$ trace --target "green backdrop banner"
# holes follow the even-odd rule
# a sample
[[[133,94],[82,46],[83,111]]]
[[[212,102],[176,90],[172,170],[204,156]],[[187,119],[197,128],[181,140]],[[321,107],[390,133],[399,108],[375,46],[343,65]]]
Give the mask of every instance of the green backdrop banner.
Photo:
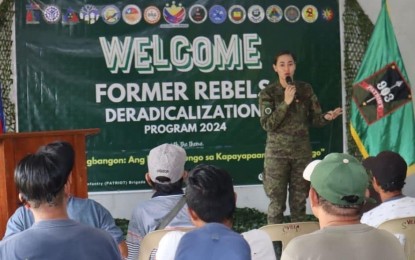
[[[185,148],[188,155],[187,170],[200,163],[215,164],[225,168],[232,174],[236,185],[260,184],[266,133],[259,125],[258,92],[276,78],[272,65],[275,53],[283,49],[290,49],[298,55],[296,78],[312,83],[324,111],[341,105],[341,76],[338,2],[333,0],[262,1],[255,4],[250,1],[84,1],[16,1],[16,25],[18,104],[18,117],[19,131],[35,131],[92,128],[101,128],[100,134],[87,138],[88,191],[107,191],[145,189],[146,157],[150,149],[161,143],[175,143]],[[314,157],[319,157],[329,152],[342,150],[342,126],[339,120],[333,124],[311,132]]]

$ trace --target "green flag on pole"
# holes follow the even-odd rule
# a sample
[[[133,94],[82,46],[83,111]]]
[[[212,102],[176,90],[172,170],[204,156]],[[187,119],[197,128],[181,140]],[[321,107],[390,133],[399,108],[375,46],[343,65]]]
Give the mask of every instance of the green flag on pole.
[[[389,16],[386,0],[382,0],[382,7],[360,68],[354,81],[350,123],[351,134],[364,158],[375,155],[384,150],[390,150],[399,153],[411,168],[408,172],[415,172],[415,125],[411,91],[408,78]]]

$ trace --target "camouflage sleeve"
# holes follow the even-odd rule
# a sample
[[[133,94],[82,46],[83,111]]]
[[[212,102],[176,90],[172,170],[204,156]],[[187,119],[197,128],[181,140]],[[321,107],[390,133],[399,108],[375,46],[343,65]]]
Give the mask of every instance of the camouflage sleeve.
[[[260,123],[262,127],[265,131],[275,131],[279,126],[285,117],[287,112],[288,106],[283,100],[280,104],[275,104],[274,98],[264,91],[261,91],[259,97],[259,104],[261,116],[260,117]]]
[[[324,114],[322,114],[322,110],[319,102],[317,97],[314,93],[312,90],[310,107],[310,111],[309,115],[311,116],[311,125],[314,127],[321,127],[328,124],[331,121],[324,119]]]

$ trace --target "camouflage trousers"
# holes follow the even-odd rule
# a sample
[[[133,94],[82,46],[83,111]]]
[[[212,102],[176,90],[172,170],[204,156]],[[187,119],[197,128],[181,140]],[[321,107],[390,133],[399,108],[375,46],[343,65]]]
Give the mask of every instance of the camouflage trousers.
[[[291,221],[294,222],[304,221],[306,214],[306,198],[307,200],[310,185],[309,182],[303,179],[303,171],[307,164],[310,162],[311,158],[300,158],[292,159],[269,157],[266,156],[264,162],[263,183],[265,192],[270,200],[267,219],[269,224],[283,223],[283,214],[286,208],[287,188],[288,186],[289,198],[289,204],[291,217]]]

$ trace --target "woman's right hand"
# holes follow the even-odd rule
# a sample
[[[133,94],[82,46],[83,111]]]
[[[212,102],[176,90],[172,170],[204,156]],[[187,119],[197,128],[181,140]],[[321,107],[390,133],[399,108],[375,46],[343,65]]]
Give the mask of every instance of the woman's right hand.
[[[295,85],[287,85],[286,89],[285,87],[284,98],[284,102],[288,105],[289,105],[293,102],[295,97],[296,89]]]

